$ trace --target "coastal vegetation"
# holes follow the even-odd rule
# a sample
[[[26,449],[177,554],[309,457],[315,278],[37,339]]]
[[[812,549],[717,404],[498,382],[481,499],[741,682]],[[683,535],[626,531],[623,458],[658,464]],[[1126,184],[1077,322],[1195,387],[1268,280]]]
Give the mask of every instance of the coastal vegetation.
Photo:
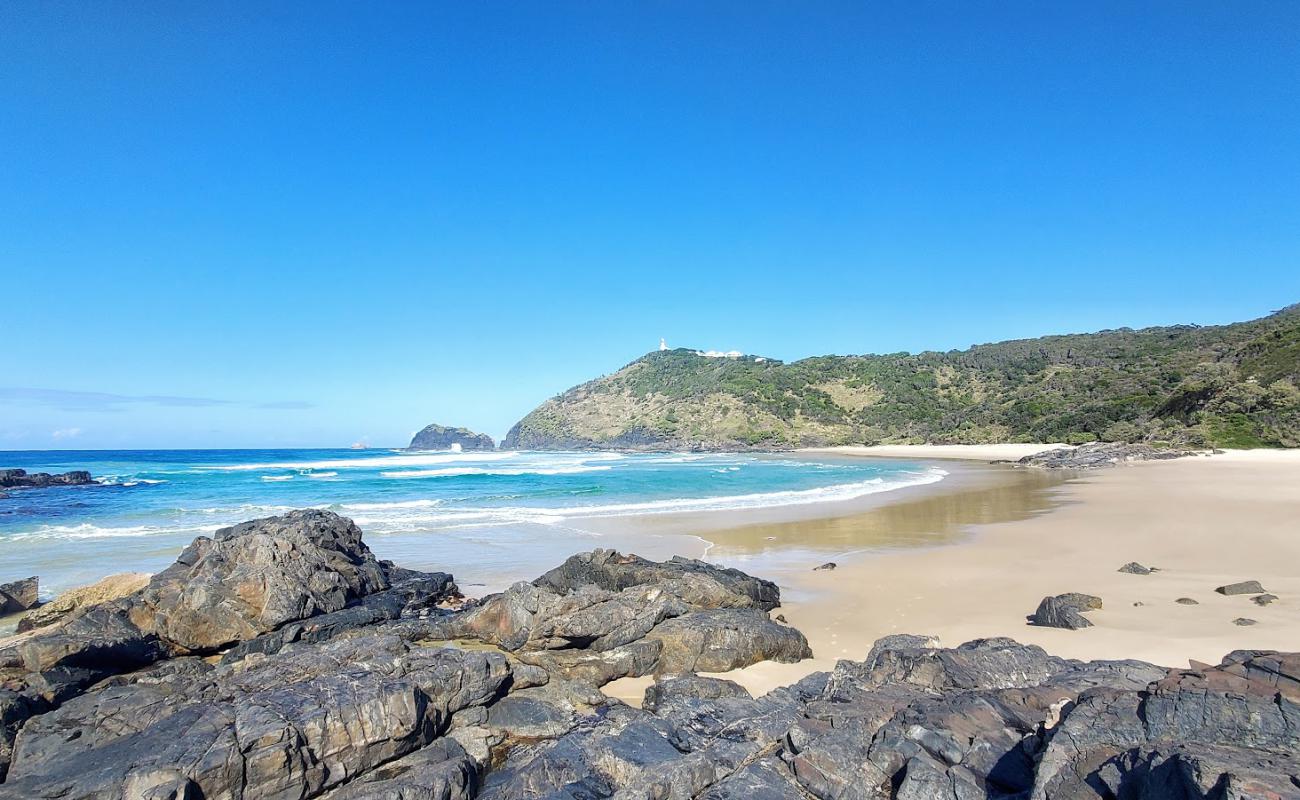
[[[864,444],[1138,441],[1177,446],[1250,448],[1300,446],[1300,305],[1293,305],[1261,319],[1219,326],[1178,325],[1015,340],[944,352],[815,357],[788,363],[760,357],[708,358],[686,348],[651,352],[612,374],[577,386],[542,404],[513,427],[502,446],[529,449],[577,448],[730,450]]]

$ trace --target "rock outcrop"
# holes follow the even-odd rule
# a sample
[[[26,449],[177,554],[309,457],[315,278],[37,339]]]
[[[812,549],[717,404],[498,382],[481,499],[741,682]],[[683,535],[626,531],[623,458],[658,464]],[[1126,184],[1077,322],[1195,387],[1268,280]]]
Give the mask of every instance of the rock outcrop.
[[[1014,463],[1019,465],[1051,469],[1092,469],[1110,467],[1131,462],[1173,459],[1193,455],[1192,451],[1173,449],[1163,449],[1144,444],[1110,443],[1097,442],[1072,447],[1059,448],[1025,456]]]
[[[28,578],[0,585],[0,615],[16,614],[36,607],[39,603],[39,578],[34,576]]]
[[[122,573],[109,576],[93,584],[64,592],[53,600],[30,611],[19,620],[17,627],[18,632],[30,631],[83,615],[92,607],[128,596],[144,588],[152,577],[146,573]]]
[[[410,443],[408,449],[413,450],[449,450],[458,449],[468,451],[494,450],[496,446],[492,438],[485,434],[476,433],[464,427],[452,428],[436,424],[430,424],[415,434]]]
[[[1217,587],[1214,591],[1222,595],[1229,596],[1247,594],[1261,594],[1265,592],[1264,587],[1256,580],[1248,580]]]
[[[767,618],[781,598],[774,584],[687,558],[658,563],[605,550],[576,556],[541,577],[478,601],[462,601],[445,573],[414,573],[374,559],[349,521],[324,512],[294,512],[201,538],[145,588],[19,637],[22,643],[89,635],[84,622],[98,616],[99,638],[82,646],[78,660],[16,661],[14,645],[0,640],[0,800],[152,800],[324,798],[331,800],[524,800],[788,798],[934,800],[1072,800],[1086,798],[1292,797],[1300,785],[1300,653],[1232,652],[1218,665],[1172,670],[1136,661],[1071,661],[1002,637],[943,648],[931,636],[895,635],[879,640],[862,661],[847,661],[756,699],[734,682],[692,673],[729,669],[764,658],[795,659],[809,655],[804,636]],[[618,676],[657,674],[640,710],[604,696],[597,687]],[[122,667],[94,658],[134,636],[151,636],[154,660]],[[1082,596],[1068,602],[1076,610],[1091,604]]]
[[[98,483],[88,471],[71,471],[59,474],[41,473],[28,474],[24,469],[0,469],[0,488],[44,488],[54,486],[68,486],[92,484]]]

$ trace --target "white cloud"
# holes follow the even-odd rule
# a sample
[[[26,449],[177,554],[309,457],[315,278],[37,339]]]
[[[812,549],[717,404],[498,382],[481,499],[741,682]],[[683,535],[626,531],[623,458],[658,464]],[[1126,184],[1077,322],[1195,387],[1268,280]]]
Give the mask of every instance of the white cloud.
[[[77,437],[82,433],[82,429],[73,427],[75,428],[57,429],[51,433],[51,437],[57,440],[70,439]]]

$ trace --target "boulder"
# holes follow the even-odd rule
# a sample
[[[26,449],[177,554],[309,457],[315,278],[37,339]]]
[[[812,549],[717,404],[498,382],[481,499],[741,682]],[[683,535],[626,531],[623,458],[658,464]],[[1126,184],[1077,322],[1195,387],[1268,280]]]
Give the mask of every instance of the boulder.
[[[1118,572],[1137,575],[1150,575],[1153,570],[1137,562],[1129,562],[1119,568]]]
[[[17,630],[23,632],[37,629],[79,617],[92,607],[133,594],[147,585],[152,576],[146,573],[121,573],[106,577],[90,585],[73,589],[61,594],[52,601],[44,604],[26,614],[18,623]]]
[[[198,537],[171,566],[154,576],[144,588],[121,599],[101,604],[45,634],[39,633],[19,646],[26,668],[35,673],[60,664],[118,672],[152,662],[166,654],[206,653],[275,630],[289,622],[337,611],[389,586],[388,566],[378,561],[361,540],[361,533],[353,522],[328,511],[303,510],[220,529],[213,538]]]
[[[1034,625],[1070,629],[1079,629],[1092,626],[1091,622],[1082,616],[1084,612],[1102,607],[1102,600],[1094,596],[1077,593],[1068,593],[1050,597],[1043,598],[1034,614],[1029,617],[1030,623]]]
[[[1258,580],[1249,580],[1221,586],[1214,589],[1218,593],[1227,596],[1231,596],[1245,594],[1260,594],[1266,592]]]
[[[769,619],[765,612],[751,609],[713,609],[689,614],[664,621],[655,627],[645,638],[663,643],[656,668],[656,674],[677,674],[695,672],[724,672],[766,660],[789,663],[812,657],[812,652],[803,634],[793,628],[781,625]]]
[[[767,611],[780,605],[780,591],[773,582],[752,576],[735,569],[719,567],[699,560],[676,557],[664,562],[652,562],[635,555],[623,555],[611,550],[597,550],[571,557],[561,566],[549,571],[533,582],[537,586],[550,589],[560,594],[567,594],[582,586],[592,585],[611,591],[618,591],[633,586],[654,585],[691,605],[704,608],[756,608]]]
[[[429,745],[445,733],[456,713],[493,702],[510,682],[510,668],[501,654],[413,646],[392,637],[370,634],[288,651],[251,666],[234,665],[113,683],[29,721],[19,733],[8,779],[0,787],[0,798],[127,798],[142,785],[161,785],[193,797],[315,797]]]
[[[476,433],[464,427],[453,428],[435,424],[430,424],[415,434],[408,447],[409,450],[452,450],[456,449],[467,451],[495,450],[496,446],[491,437],[485,434]]]
[[[20,613],[36,607],[39,603],[39,578],[34,576],[25,579],[8,583],[0,584],[0,615],[6,615]]]

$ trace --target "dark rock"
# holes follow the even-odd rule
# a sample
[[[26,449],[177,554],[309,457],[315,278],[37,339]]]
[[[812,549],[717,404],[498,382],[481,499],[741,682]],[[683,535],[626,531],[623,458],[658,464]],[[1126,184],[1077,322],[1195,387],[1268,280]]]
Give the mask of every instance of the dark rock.
[[[1137,562],[1129,562],[1118,569],[1119,572],[1124,573],[1138,575],[1147,575],[1152,573],[1152,569],[1144,566]]]
[[[1217,587],[1215,591],[1220,594],[1230,596],[1245,594],[1260,594],[1266,591],[1262,586],[1259,581],[1253,580],[1249,580]]]
[[[0,798],[136,798],[135,787],[165,777],[165,786],[201,797],[313,797],[424,747],[446,732],[455,713],[494,701],[508,684],[511,672],[503,655],[411,646],[391,636],[356,636],[312,647],[296,647],[256,664],[146,674],[144,680],[119,680],[27,722],[19,733],[7,782],[0,786]]]
[[[1266,593],[1251,598],[1254,603],[1260,606],[1268,606],[1279,599],[1276,595]]]
[[[94,484],[99,483],[86,471],[71,471],[61,474],[39,473],[30,474],[22,469],[2,469],[0,473],[0,488],[43,488],[55,486],[68,486]]]
[[[1016,463],[1021,465],[1051,469],[1091,469],[1109,467],[1134,461],[1167,460],[1192,455],[1194,451],[1163,449],[1144,444],[1108,443],[1095,442],[1077,446],[1054,449],[1021,458]]]
[[[658,712],[685,700],[714,700],[722,698],[750,698],[749,693],[738,684],[730,680],[702,677],[692,674],[660,679],[646,689],[642,705],[644,709],[653,712]]]
[[[430,424],[415,434],[407,449],[414,450],[450,450],[458,448],[465,451],[496,450],[495,444],[490,436],[473,432],[466,428],[452,428],[434,424]]]
[[[0,615],[6,615],[20,613],[36,607],[39,603],[39,578],[35,576],[25,579],[0,585]]]
[[[1183,597],[1175,600],[1176,603],[1186,605],[1197,605],[1200,603],[1198,601],[1192,598]]]
[[[359,599],[390,587],[385,568],[361,541],[361,532],[351,521],[327,511],[306,510],[244,523],[218,531],[214,538],[197,537],[172,566],[154,576],[143,590],[97,607],[49,633],[38,633],[19,647],[28,671],[40,671],[61,664],[117,672],[150,663],[165,655],[211,651],[273,631],[286,623],[340,610]]]
[[[1252,626],[1257,624],[1257,621],[1249,618],[1240,617],[1233,620],[1233,624],[1239,626]]]
[[[449,737],[442,737],[429,745],[401,758],[387,763],[332,791],[320,796],[326,800],[469,800],[474,797],[478,787],[478,766],[459,743]]]
[[[1102,600],[1094,596],[1077,593],[1068,593],[1051,597],[1045,597],[1029,620],[1033,625],[1071,629],[1079,629],[1089,627],[1093,624],[1082,616],[1082,612],[1102,608]]]
[[[582,586],[593,585],[613,592],[635,586],[654,585],[692,605],[704,608],[757,608],[767,611],[780,605],[780,591],[773,582],[754,577],[735,569],[723,568],[698,560],[675,557],[665,562],[652,562],[635,555],[623,555],[611,550],[598,550],[571,557],[562,565],[546,573],[533,582],[536,586],[547,588],[561,594],[567,594]]]
[[[656,626],[645,638],[649,641],[658,641],[663,644],[656,669],[656,674],[678,674],[690,672],[723,672],[767,660],[791,663],[813,656],[804,635],[795,629],[771,621],[763,611],[744,609],[711,609],[667,620]]]
[[[813,571],[832,570],[836,569],[837,565],[836,562],[827,562],[817,567],[813,568]]]

